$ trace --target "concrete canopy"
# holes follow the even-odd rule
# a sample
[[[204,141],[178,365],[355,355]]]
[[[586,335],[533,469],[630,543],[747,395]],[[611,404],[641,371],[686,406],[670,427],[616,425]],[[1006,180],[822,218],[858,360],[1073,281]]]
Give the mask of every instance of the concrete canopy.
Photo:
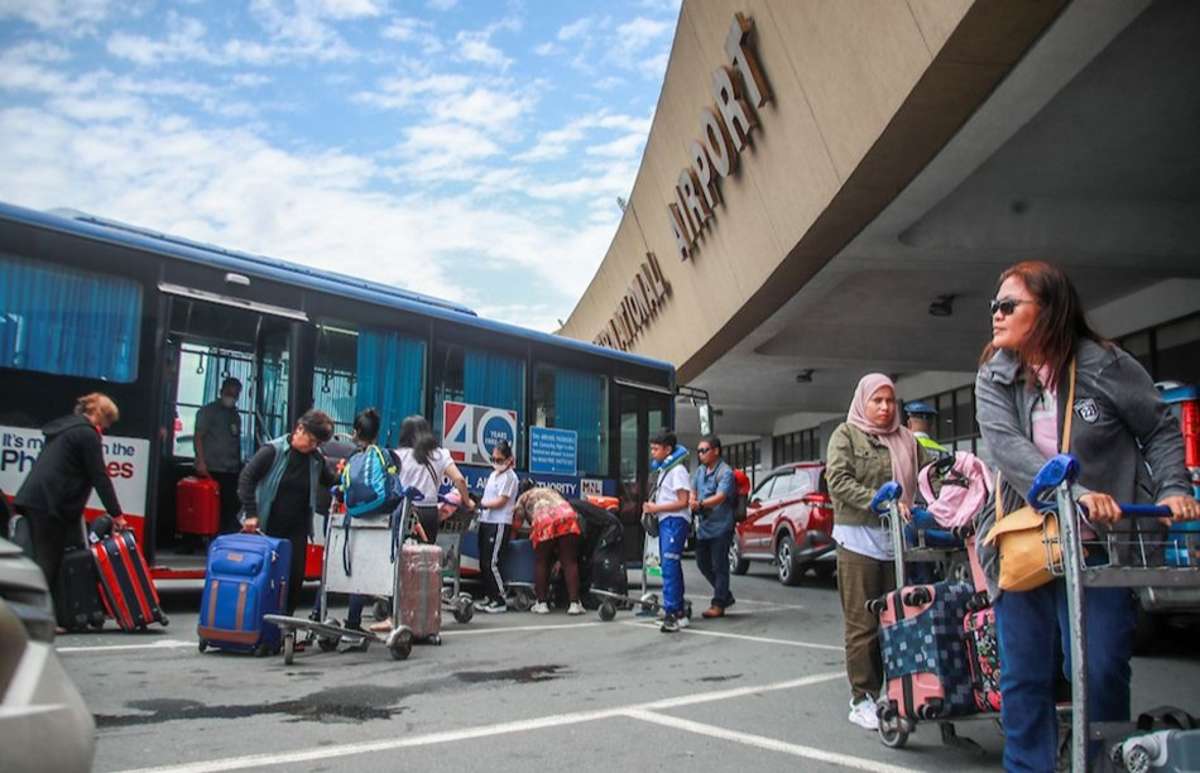
[[[1111,3],[1076,0],[1057,14],[1032,19],[1026,6],[973,3],[947,33],[945,44],[822,215],[744,305],[753,306],[753,325],[738,324],[737,313],[681,362],[681,380],[706,389],[723,413],[718,425],[727,434],[754,436],[781,432],[779,417],[793,414],[792,429],[843,413],[856,380],[873,369],[901,377],[901,393],[909,397],[968,382],[990,330],[986,304],[1000,270],[1021,258],[1047,258],[1067,267],[1102,332],[1116,335],[1200,309],[1200,150],[1196,142],[1200,113],[1200,5],[1181,1]],[[895,183],[895,159],[877,157],[920,124],[904,111],[923,108],[951,113],[967,102],[921,96],[932,73],[965,68],[973,53],[1002,50],[1007,39],[1014,64],[994,73],[992,88],[977,94],[961,125],[945,130],[944,139],[847,242],[822,258],[817,249],[798,267],[787,267],[825,217],[850,217],[854,207],[839,199],[862,170],[872,168],[882,182]],[[951,316],[931,317],[928,305],[941,295],[953,296]],[[1150,308],[1132,308],[1137,297],[1156,299]],[[797,383],[798,372],[812,369],[811,383]],[[965,85],[971,78],[949,79],[942,86]],[[985,20],[1004,29],[998,40]],[[1019,32],[1032,43],[1021,49]],[[703,245],[696,263],[708,258]]]

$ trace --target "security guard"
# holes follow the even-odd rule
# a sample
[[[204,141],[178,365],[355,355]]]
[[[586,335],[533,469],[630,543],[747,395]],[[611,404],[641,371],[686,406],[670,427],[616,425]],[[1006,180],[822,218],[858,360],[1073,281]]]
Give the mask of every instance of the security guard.
[[[905,404],[904,409],[907,416],[906,425],[915,436],[921,446],[934,454],[950,453],[949,449],[941,445],[930,436],[929,432],[937,415],[937,410],[927,403],[920,401],[913,401]]]

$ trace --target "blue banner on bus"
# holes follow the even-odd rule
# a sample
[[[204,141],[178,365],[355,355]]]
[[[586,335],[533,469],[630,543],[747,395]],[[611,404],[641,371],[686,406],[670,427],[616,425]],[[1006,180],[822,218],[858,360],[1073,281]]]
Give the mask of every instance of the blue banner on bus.
[[[521,480],[532,478],[536,485],[554,489],[567,498],[584,498],[590,495],[597,496],[617,496],[617,488],[615,480],[607,479],[518,472],[518,476]],[[491,469],[465,465],[457,465],[466,478],[471,490],[482,492]]]

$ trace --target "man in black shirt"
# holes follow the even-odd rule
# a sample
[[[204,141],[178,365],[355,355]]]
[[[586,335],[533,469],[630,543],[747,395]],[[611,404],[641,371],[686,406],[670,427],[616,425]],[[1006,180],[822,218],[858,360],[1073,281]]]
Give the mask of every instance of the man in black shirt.
[[[310,410],[302,416],[291,434],[271,441],[260,449],[242,471],[239,479],[238,492],[245,514],[242,531],[251,532],[261,530],[269,536],[289,540],[292,550],[286,615],[293,615],[298,604],[304,573],[307,543],[310,536],[319,488],[336,484],[336,476],[328,470],[318,446],[329,440],[333,432],[333,421],[323,412]]]

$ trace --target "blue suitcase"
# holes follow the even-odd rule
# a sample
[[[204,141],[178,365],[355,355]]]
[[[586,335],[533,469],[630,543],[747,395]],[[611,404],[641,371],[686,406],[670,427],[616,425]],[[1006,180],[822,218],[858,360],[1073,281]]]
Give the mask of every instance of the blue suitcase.
[[[202,652],[210,646],[224,650],[254,653],[262,656],[280,649],[280,632],[276,626],[263,622],[264,614],[281,614],[286,607],[291,546],[288,540],[248,534],[231,534],[218,537],[210,545],[198,625],[199,648]]]

